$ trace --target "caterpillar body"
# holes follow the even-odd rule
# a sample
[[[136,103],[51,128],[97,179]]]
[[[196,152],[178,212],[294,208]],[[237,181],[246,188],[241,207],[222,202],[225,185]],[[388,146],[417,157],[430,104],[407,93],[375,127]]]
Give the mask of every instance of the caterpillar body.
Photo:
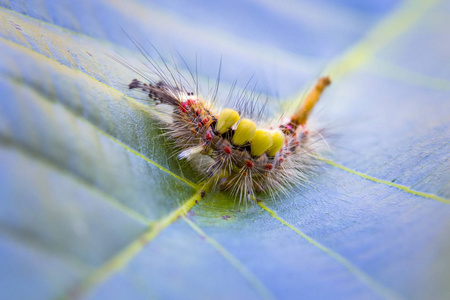
[[[218,110],[214,107],[212,99],[204,99],[198,92],[198,83],[196,83],[196,93],[187,89],[182,83],[185,78],[178,80],[171,72],[169,76],[152,60],[151,65],[157,69],[158,81],[145,76],[146,83],[134,78],[128,87],[144,93],[149,101],[157,107],[165,107],[160,122],[166,135],[174,143],[178,158],[188,160],[200,174],[205,184],[213,188],[218,187],[222,190],[229,191],[240,202],[254,201],[257,193],[263,192],[273,196],[280,192],[289,192],[289,186],[303,184],[314,167],[316,143],[322,140],[320,133],[309,128],[307,122],[310,114],[325,88],[332,82],[328,77],[320,78],[291,117],[273,126],[257,126],[258,114],[244,101],[237,101],[235,107]]]

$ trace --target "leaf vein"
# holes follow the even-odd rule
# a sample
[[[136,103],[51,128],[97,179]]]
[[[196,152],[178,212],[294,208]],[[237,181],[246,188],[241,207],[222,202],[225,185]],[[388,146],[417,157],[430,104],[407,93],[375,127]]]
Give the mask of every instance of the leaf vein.
[[[256,276],[241,263],[238,259],[225,249],[222,245],[212,238],[207,235],[203,230],[185,216],[184,215],[183,219],[187,224],[210,244],[227,260],[231,263],[231,265],[237,269],[241,274],[255,289],[264,299],[275,299],[274,295],[270,292]]]
[[[52,160],[47,157],[43,156],[42,154],[22,145],[7,137],[0,134],[0,147],[13,147],[17,150],[26,155],[33,157],[33,159],[41,161],[44,165],[53,169],[67,176],[80,183],[90,190],[100,195],[107,203],[116,208],[125,214],[131,217],[135,220],[142,224],[147,224],[149,220],[138,213],[122,203],[99,188],[86,179],[75,173],[69,172],[69,170],[57,164]]]
[[[108,134],[98,127],[98,125],[93,123],[89,120],[84,118],[80,118],[80,116],[76,114],[62,103],[58,102],[68,111],[75,115],[78,119],[82,119],[89,123],[101,134],[119,145],[124,148],[131,153],[146,160],[149,163],[155,166],[161,170],[180,180],[184,182],[192,187],[197,188],[198,186],[190,181],[177,175],[143,155],[137,151],[126,145],[114,137]],[[134,105],[143,110],[146,110],[141,106],[145,106],[138,101],[132,98],[126,96],[120,92],[108,86],[80,71],[74,73],[77,73],[96,81],[96,83],[99,83],[113,90],[117,93],[125,97]],[[0,37],[0,40],[8,44],[12,44],[17,48],[19,48],[25,52],[29,51],[39,56],[47,59],[52,63],[56,63],[56,62],[45,56],[15,43]],[[49,101],[42,93],[42,92],[32,87],[33,86],[26,85],[43,99]],[[77,71],[65,66],[64,67],[72,71]],[[9,78],[13,81],[12,77]]]
[[[152,241],[166,228],[174,222],[188,213],[188,211],[202,199],[202,190],[198,189],[194,195],[183,203],[183,204],[171,213],[157,221],[151,222],[143,234],[136,239],[89,275],[81,282],[65,295],[60,298],[64,299],[79,298],[87,294],[90,290],[96,286],[98,286],[123,268]]]
[[[377,58],[372,58],[373,62],[372,63],[373,66],[366,69],[367,71],[375,74],[379,74],[385,77],[417,86],[437,90],[441,90],[446,91],[450,90],[450,81],[445,79],[428,76],[405,68],[398,65],[392,62],[383,59]]]
[[[354,71],[368,63],[373,56],[375,52],[381,49],[393,40],[401,35],[415,25],[423,16],[427,12],[443,0],[431,0],[427,1],[415,0],[409,0],[402,3],[397,9],[387,16],[380,22],[362,39],[356,43],[340,56],[333,60],[323,73],[329,76],[335,82],[346,75]],[[292,97],[291,104],[300,103],[306,91],[302,90],[296,97]]]
[[[311,244],[318,248],[328,255],[334,259],[349,271],[353,274],[360,280],[373,290],[387,299],[404,299],[393,291],[386,287],[382,285],[374,279],[360,269],[354,265],[348,260],[339,254],[321,244],[292,225],[285,220],[278,216],[278,214],[274,211],[261,202],[257,202],[260,207],[269,213],[272,217],[276,219],[282,224],[286,226],[295,232],[302,237]]]
[[[334,167],[338,168],[342,170],[361,177],[368,180],[375,182],[384,184],[390,186],[395,187],[405,192],[418,196],[431,199],[436,200],[445,204],[450,204],[450,199],[443,198],[436,195],[422,192],[414,190],[406,186],[398,184],[385,180],[374,177],[351,169],[337,163],[328,159],[320,157],[316,157],[320,160]]]

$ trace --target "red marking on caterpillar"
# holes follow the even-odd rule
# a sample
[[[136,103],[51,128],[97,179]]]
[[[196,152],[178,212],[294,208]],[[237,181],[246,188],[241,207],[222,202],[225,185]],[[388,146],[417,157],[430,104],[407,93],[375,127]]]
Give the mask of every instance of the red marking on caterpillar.
[[[245,162],[246,167],[249,168],[253,168],[254,165],[252,161],[248,160]]]
[[[198,103],[196,101],[192,99],[189,99],[186,101],[186,105],[190,106],[194,106]]]
[[[202,122],[204,125],[207,124],[210,120],[210,116],[206,116],[208,117],[204,117],[202,120]]]
[[[228,146],[224,146],[223,149],[224,153],[229,154],[233,153],[232,152],[231,148]]]

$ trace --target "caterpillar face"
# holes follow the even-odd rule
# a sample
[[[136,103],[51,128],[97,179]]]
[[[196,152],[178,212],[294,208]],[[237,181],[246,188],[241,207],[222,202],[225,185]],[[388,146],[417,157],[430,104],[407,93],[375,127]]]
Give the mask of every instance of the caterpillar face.
[[[307,174],[311,171],[314,153],[311,145],[317,142],[318,137],[309,131],[306,124],[309,115],[324,89],[331,83],[329,77],[322,77],[308,95],[302,105],[292,117],[272,128],[259,128],[251,118],[242,118],[237,110],[228,108],[217,110],[212,107],[210,103],[191,92],[184,92],[182,88],[161,81],[145,83],[135,79],[129,84],[129,89],[138,89],[146,94],[156,105],[166,105],[170,107],[170,119],[165,118],[163,126],[168,136],[174,143],[177,149],[179,158],[188,160],[201,174],[205,181],[224,190],[230,191],[240,201],[251,201],[255,199],[255,194],[259,192],[265,192],[273,195],[278,192],[285,192],[288,186],[294,184],[302,184],[307,178]]]

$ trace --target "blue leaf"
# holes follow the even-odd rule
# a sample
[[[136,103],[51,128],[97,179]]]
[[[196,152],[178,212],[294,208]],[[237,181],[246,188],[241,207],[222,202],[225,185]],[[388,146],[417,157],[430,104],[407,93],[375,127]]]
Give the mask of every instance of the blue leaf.
[[[450,7],[446,1],[285,1],[278,3],[271,1],[145,1],[0,1],[0,167],[0,299],[40,299],[69,298],[112,299],[448,299],[450,270],[450,125],[449,20]],[[136,74],[116,62],[107,54],[122,53],[129,64],[139,65],[141,57],[120,27],[144,43],[149,39],[167,59],[176,49],[193,69],[198,62],[202,82],[217,76],[220,58],[223,62],[221,79],[226,90],[237,78],[240,89],[254,73],[259,81],[256,85],[274,101],[269,104],[273,118],[278,112],[277,103],[287,110],[294,108],[304,90],[322,73],[330,75],[334,81],[314,112],[315,121],[325,123],[331,149],[311,182],[287,195],[246,207],[238,206],[227,193],[210,194],[204,199],[193,172],[171,156],[152,116],[152,110],[127,90],[127,85]]]

